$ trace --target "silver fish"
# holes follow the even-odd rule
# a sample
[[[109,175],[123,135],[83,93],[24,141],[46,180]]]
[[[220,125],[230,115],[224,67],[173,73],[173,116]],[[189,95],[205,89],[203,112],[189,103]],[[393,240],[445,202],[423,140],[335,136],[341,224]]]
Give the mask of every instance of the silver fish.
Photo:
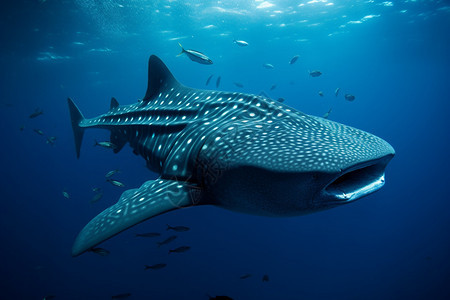
[[[320,77],[318,76],[322,75],[321,71],[317,70],[312,70],[314,71],[309,71],[310,76],[313,77]]]
[[[221,76],[219,76],[216,81],[216,87],[217,89],[220,85],[221,80]]]
[[[51,137],[47,137],[46,143],[51,145],[53,146],[57,138],[53,136],[49,136]]]
[[[125,185],[123,183],[113,179],[109,179],[105,180],[107,181],[113,185],[119,187],[125,187]]]
[[[105,178],[109,178],[116,174],[116,173],[120,173],[120,170],[118,169],[114,169],[116,170],[112,170],[105,174]]]
[[[190,60],[197,62],[201,64],[207,64],[205,65],[213,64],[212,60],[204,54],[198,51],[188,49],[184,49],[182,45],[179,43],[180,48],[181,46],[181,52],[177,55],[179,56],[183,54],[186,54]]]
[[[345,96],[344,96],[346,100],[350,101],[354,101],[355,100],[355,96],[351,94],[345,94]]]
[[[266,63],[267,64],[263,64],[263,67],[267,69],[274,69],[274,66],[272,64]]]
[[[205,85],[209,85],[210,81],[214,75],[213,74],[209,76],[205,84]]]
[[[335,93],[336,98],[337,97],[339,93],[340,89],[339,87],[337,89],[336,87]]]
[[[33,131],[42,136],[44,136],[44,132],[42,130],[38,129],[34,129]]]
[[[38,108],[33,113],[29,115],[30,120],[31,118],[35,118],[43,114],[43,110],[42,110]]]
[[[298,59],[299,57],[299,55],[296,55],[293,57],[292,58],[289,62],[290,65],[294,64]]]
[[[245,41],[241,40],[234,40],[233,42],[239,46],[244,47],[249,45],[249,43]]]
[[[332,111],[331,107],[328,112],[323,115],[324,120],[325,119],[328,119],[329,116]]]
[[[167,244],[171,242],[177,238],[177,236],[173,235],[162,241],[157,243],[159,248],[161,246]]]
[[[96,139],[95,142],[94,146],[100,146],[104,148],[111,149],[117,149],[117,146],[111,142],[106,141],[102,142],[98,142]]]

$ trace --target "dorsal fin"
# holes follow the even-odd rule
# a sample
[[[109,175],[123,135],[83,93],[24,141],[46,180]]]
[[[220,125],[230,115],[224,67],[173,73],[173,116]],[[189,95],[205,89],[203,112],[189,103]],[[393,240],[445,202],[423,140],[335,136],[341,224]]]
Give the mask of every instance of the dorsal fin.
[[[118,101],[113,97],[112,96],[110,106],[110,110],[112,110],[118,107],[119,105]]]
[[[146,102],[150,101],[154,96],[170,87],[178,86],[179,84],[177,80],[173,76],[169,70],[163,62],[155,55],[151,55],[149,59],[148,70],[148,84],[147,91],[142,101]]]

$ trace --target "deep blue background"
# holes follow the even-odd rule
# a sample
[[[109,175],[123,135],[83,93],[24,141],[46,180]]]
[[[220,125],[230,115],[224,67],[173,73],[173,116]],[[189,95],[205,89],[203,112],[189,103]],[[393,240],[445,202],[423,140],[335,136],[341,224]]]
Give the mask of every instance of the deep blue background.
[[[0,56],[1,199],[0,220],[1,299],[41,299],[50,293],[60,299],[110,299],[112,294],[131,292],[131,299],[207,299],[205,293],[229,295],[235,299],[450,299],[450,245],[449,161],[450,7],[445,1],[335,1],[268,1],[101,1],[88,0],[64,1],[16,1],[8,6],[2,6],[0,22],[1,41]],[[76,159],[66,100],[68,96],[73,98],[88,118],[108,111],[110,96],[116,97],[121,104],[130,104],[143,97],[146,89],[147,59],[151,53],[160,56],[178,80],[188,86],[203,88],[209,75],[222,76],[220,89],[256,93],[278,84],[271,97],[285,97],[287,104],[309,114],[322,115],[333,107],[330,119],[374,133],[392,144],[397,153],[387,170],[385,187],[377,193],[347,206],[303,217],[276,219],[239,214],[212,207],[200,207],[184,209],[149,220],[102,244],[111,254],[105,258],[89,252],[73,259],[70,253],[75,236],[91,218],[117,201],[123,190],[104,182],[104,173],[118,167],[122,172],[116,177],[132,189],[157,176],[146,169],[143,159],[133,155],[128,146],[116,155],[104,149],[91,147],[95,139],[106,140],[109,133],[98,130],[86,131],[80,160]],[[186,57],[175,57],[180,51],[178,44],[207,53],[215,63],[210,66],[197,64]],[[170,234],[165,231],[165,223],[192,227],[169,246],[158,249],[155,243]],[[164,236],[160,239],[136,239],[134,233],[159,230]],[[99,203],[91,204],[92,187],[103,186],[105,193]],[[54,148],[34,132],[35,127],[57,138]],[[167,249],[183,245],[192,246],[191,252],[168,256]],[[164,263],[169,266],[159,271],[144,271],[144,264]],[[234,38],[248,41],[251,45],[243,49],[232,43]],[[27,118],[39,106],[45,114],[32,120]],[[309,77],[308,70],[321,69],[323,76],[316,78]],[[343,93],[353,93],[357,99],[353,102],[344,101]],[[301,56],[295,65],[289,65],[288,61],[296,54]],[[238,279],[244,273],[254,274],[249,280]],[[264,63],[274,64],[273,70],[262,69]],[[242,82],[246,87],[238,89],[232,81]],[[341,87],[341,95],[336,99],[333,91]],[[270,282],[262,282],[263,273],[270,276]],[[63,198],[62,190],[67,190],[71,198]]]

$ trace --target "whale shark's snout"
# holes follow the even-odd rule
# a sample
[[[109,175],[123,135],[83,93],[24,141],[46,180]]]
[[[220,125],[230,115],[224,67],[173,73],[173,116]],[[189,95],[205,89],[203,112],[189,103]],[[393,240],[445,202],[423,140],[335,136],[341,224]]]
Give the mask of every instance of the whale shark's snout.
[[[325,176],[325,184],[315,196],[313,202],[318,207],[322,206],[327,207],[351,202],[370,194],[380,189],[385,184],[385,170],[388,164],[395,154],[394,150],[390,144],[378,137],[364,131],[331,121],[316,118],[320,121],[332,132],[334,143],[330,143],[328,151],[333,152],[333,149],[347,149],[346,152],[338,151],[338,156],[342,159],[337,159],[339,170],[338,172],[330,172],[329,176]]]
[[[265,124],[251,127],[240,126],[228,127],[235,129],[217,132],[205,145],[200,155],[201,165],[209,168],[201,173],[206,191],[210,190],[210,201],[232,210],[270,216],[292,216],[310,213],[331,208],[357,200],[378,190],[384,185],[386,167],[395,154],[394,149],[384,140],[374,135],[358,129],[335,122],[295,112],[295,116],[287,114],[282,118],[273,123],[267,118]],[[220,170],[218,174],[214,174],[215,170]],[[216,165],[219,160],[222,165]]]
[[[388,153],[383,157],[378,159],[357,164],[338,173],[316,196],[314,201],[317,206],[330,206],[348,203],[370,194],[380,189],[385,184],[385,168],[394,155],[394,153]]]

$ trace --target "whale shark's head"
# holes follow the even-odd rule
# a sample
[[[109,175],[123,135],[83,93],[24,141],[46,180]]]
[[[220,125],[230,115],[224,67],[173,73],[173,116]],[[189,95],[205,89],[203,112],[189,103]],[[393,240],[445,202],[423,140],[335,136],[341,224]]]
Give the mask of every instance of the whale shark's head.
[[[204,145],[199,157],[200,173],[209,201],[229,209],[254,214],[274,216],[300,215],[330,208],[351,202],[379,190],[384,184],[385,168],[396,152],[385,140],[361,130],[321,118],[307,115],[276,103],[276,109],[267,107],[265,112],[260,111],[260,119],[249,122],[236,121],[233,125],[227,126],[211,135]]]

